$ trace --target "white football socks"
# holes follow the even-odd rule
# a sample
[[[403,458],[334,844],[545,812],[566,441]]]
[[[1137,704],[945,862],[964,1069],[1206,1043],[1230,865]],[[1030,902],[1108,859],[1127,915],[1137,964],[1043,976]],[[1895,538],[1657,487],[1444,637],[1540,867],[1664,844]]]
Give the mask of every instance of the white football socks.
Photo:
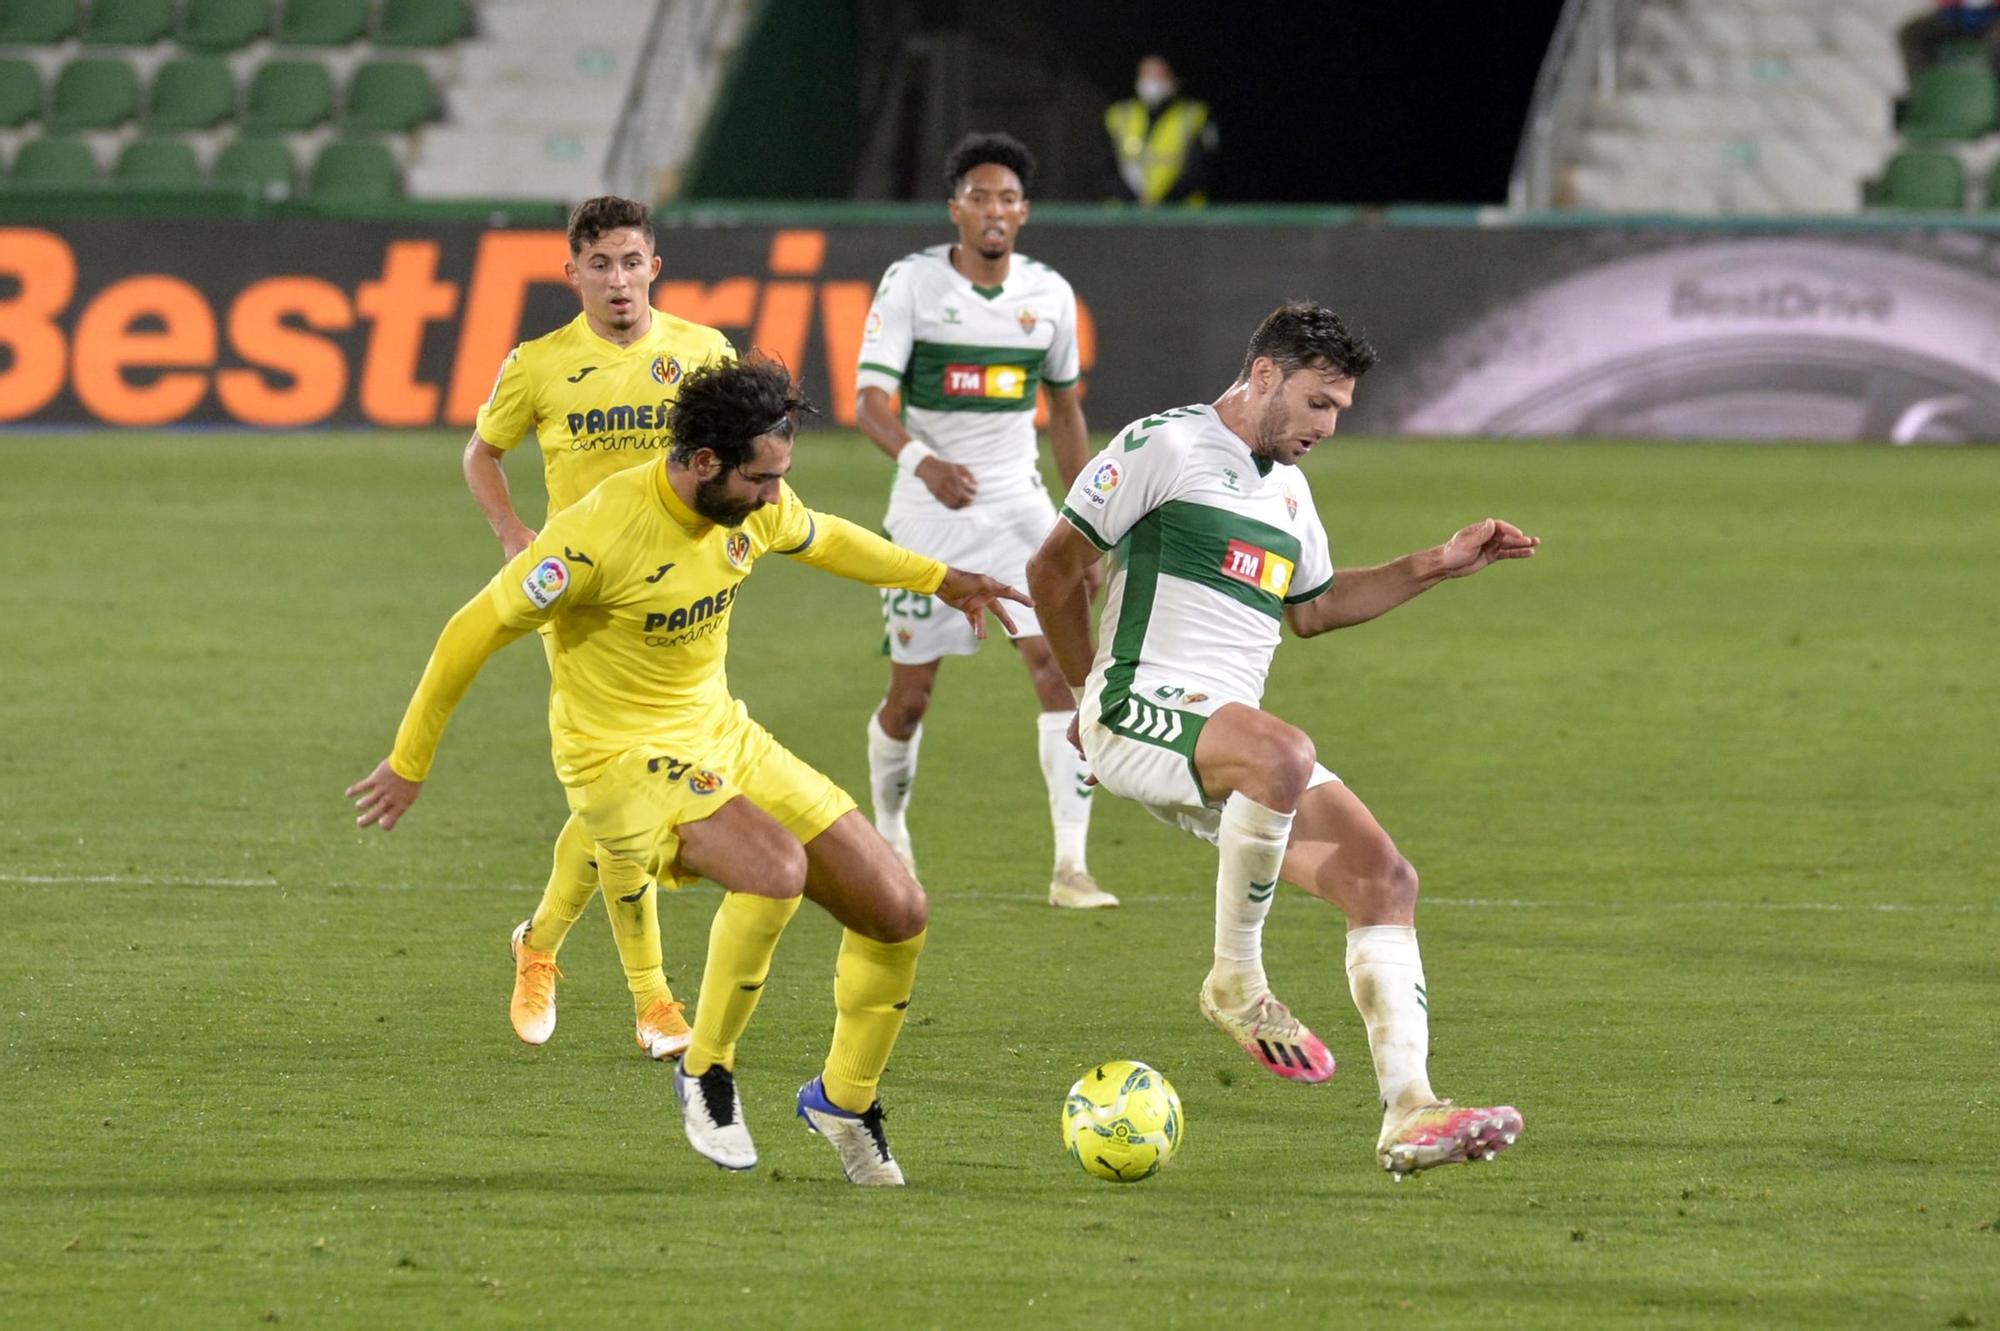
[[[1086,870],[1086,845],[1094,787],[1087,785],[1089,767],[1068,740],[1068,730],[1074,711],[1046,711],[1037,716],[1039,761],[1047,790],[1054,837],[1054,863],[1056,872]]]
[[[1210,984],[1211,998],[1227,1010],[1240,1011],[1269,992],[1262,961],[1261,941],[1295,814],[1275,812],[1238,792],[1229,796],[1223,805],[1218,834],[1219,864],[1216,893],[1214,961]]]
[[[881,728],[877,714],[871,713],[867,726],[871,794],[876,830],[893,845],[909,847],[910,839],[906,818],[917,768],[923,726],[918,725],[908,740],[893,739]]]
[[[1386,1129],[1413,1109],[1437,1099],[1427,1077],[1428,1035],[1428,998],[1416,934],[1412,926],[1377,925],[1352,929],[1347,933],[1346,966],[1351,994],[1365,1024],[1384,1109]]]

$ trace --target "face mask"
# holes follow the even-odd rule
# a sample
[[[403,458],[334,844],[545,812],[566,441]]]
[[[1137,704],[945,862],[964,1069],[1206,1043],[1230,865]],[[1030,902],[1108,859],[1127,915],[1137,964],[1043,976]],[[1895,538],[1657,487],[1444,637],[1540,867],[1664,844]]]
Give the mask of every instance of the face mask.
[[[1140,100],[1149,106],[1157,106],[1169,100],[1173,94],[1173,85],[1166,80],[1154,79],[1140,79],[1135,84],[1135,93]]]

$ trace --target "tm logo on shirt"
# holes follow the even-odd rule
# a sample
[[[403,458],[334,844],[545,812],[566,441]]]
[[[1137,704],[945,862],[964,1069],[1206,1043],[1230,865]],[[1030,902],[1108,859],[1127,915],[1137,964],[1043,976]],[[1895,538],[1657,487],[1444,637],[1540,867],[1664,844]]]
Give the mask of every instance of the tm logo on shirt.
[[[1026,367],[1010,365],[985,365],[949,364],[944,367],[943,391],[945,396],[954,397],[1020,400],[1025,396],[1028,379]]]
[[[1282,598],[1287,592],[1294,570],[1293,563],[1281,556],[1237,539],[1231,539],[1224,552],[1221,570],[1225,576]]]

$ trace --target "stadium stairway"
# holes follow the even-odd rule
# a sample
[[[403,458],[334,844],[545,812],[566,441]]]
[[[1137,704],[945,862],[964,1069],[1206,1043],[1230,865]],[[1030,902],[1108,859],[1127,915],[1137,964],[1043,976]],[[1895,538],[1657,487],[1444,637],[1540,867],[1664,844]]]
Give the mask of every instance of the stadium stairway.
[[[1905,89],[1896,31],[1918,8],[1917,0],[1636,0],[1619,48],[1616,92],[1592,103],[1567,174],[1566,204],[1585,209],[1725,214],[1849,213],[1861,203],[1863,185],[1900,146],[1893,108]],[[1984,180],[1980,162],[1968,167]]]

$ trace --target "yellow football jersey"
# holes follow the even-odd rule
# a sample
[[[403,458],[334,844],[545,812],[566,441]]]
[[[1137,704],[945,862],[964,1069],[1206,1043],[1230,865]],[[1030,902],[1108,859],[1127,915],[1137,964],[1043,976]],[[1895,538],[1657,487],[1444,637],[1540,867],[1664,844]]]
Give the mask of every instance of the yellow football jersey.
[[[666,420],[684,374],[712,361],[734,359],[734,349],[721,332],[653,309],[649,332],[625,348],[596,335],[583,314],[554,332],[521,344],[507,357],[474,426],[479,437],[498,449],[512,449],[533,429],[542,452],[549,517],[574,504],[606,477],[652,459],[671,444]]]
[[[834,515],[812,512],[787,485],[779,503],[758,509],[737,528],[721,527],[695,514],[670,487],[665,459],[615,475],[558,516],[488,584],[484,596],[502,624],[515,631],[550,624],[552,675],[550,726],[558,778],[567,786],[585,783],[619,754],[639,746],[705,740],[743,719],[744,706],[729,695],[725,669],[728,627],[740,585],[760,556],[774,552],[879,586],[934,592],[947,571],[942,563],[898,548]]]

